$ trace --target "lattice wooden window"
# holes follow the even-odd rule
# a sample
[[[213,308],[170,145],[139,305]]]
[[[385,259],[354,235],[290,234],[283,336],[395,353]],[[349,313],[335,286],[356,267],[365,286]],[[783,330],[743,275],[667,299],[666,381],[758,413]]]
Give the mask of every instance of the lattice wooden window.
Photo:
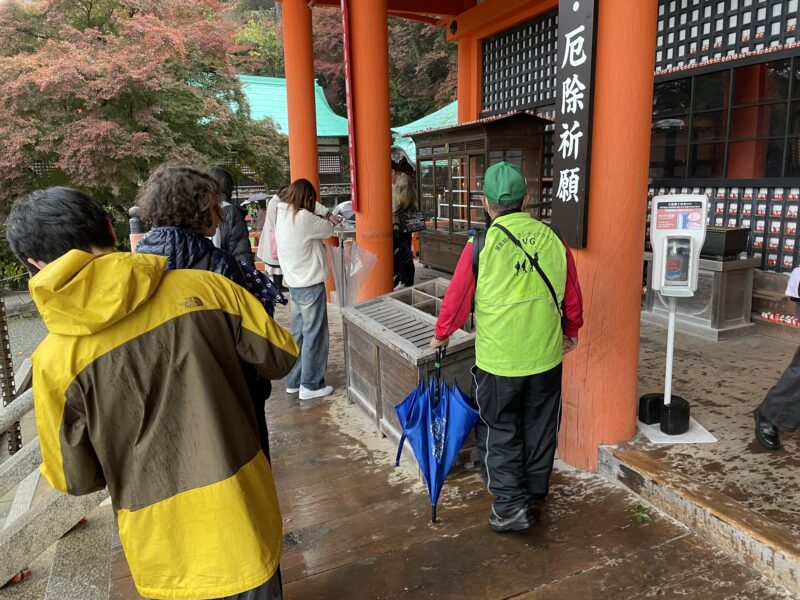
[[[326,154],[321,154],[318,159],[319,167],[319,174],[337,174],[341,173],[341,158],[338,154],[334,155]]]
[[[800,0],[660,0],[657,27],[656,71],[660,72],[728,60],[741,56],[792,45],[797,41],[798,11]]]
[[[507,30],[485,40],[483,46],[483,83],[482,116],[486,116],[531,108],[544,104],[552,103],[556,97],[557,43],[558,16],[556,10]]]

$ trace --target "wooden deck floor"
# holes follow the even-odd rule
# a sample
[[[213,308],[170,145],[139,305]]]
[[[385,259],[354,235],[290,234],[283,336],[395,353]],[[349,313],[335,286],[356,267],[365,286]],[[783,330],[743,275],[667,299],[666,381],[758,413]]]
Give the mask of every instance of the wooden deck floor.
[[[717,551],[685,529],[645,508],[651,520],[639,524],[630,508],[637,500],[598,477],[560,468],[555,473],[550,501],[541,521],[527,533],[495,535],[486,526],[491,500],[477,472],[463,472],[447,480],[439,510],[440,522],[431,525],[425,489],[409,464],[393,467],[395,447],[375,434],[369,420],[343,397],[341,341],[337,315],[332,311],[330,374],[338,392],[331,398],[304,403],[277,388],[268,410],[273,464],[284,520],[284,554],[282,562],[285,596],[288,600],[422,598],[457,599],[545,598],[549,600],[674,598],[761,600],[791,597],[749,569]],[[137,599],[122,552],[115,548],[110,598],[121,600]]]

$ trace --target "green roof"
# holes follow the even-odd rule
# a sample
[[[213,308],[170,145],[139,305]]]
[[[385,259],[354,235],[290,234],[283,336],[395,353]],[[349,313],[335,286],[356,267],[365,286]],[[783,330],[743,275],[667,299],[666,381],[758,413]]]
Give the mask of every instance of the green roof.
[[[444,127],[457,125],[458,119],[458,102],[454,101],[440,109],[419,119],[402,126],[391,128],[394,133],[394,137],[392,146],[403,150],[413,165],[416,160],[416,147],[410,135],[419,131],[430,129],[436,129]]]
[[[239,75],[244,93],[250,106],[251,118],[257,120],[269,117],[275,122],[282,134],[289,135],[286,83],[286,79],[280,78],[245,75]],[[322,87],[315,82],[317,137],[348,137],[348,124],[347,119],[338,115],[332,110],[325,97]]]

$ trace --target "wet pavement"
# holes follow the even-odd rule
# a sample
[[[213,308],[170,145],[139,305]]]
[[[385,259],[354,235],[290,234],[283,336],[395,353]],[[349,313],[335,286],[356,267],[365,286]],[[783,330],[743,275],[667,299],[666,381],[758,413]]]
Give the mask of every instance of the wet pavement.
[[[454,598],[641,599],[646,598],[763,599],[792,598],[788,593],[599,476],[583,474],[560,463],[554,475],[551,498],[540,522],[527,533],[497,535],[486,526],[491,499],[476,471],[463,472],[448,480],[439,509],[440,523],[431,524],[425,489],[410,462],[393,468],[395,446],[375,434],[371,421],[345,399],[340,318],[332,308],[330,378],[337,391],[331,398],[302,403],[277,387],[268,409],[274,467],[284,520],[284,554],[282,565],[287,600],[371,598]],[[784,436],[784,450],[768,454],[752,442],[752,410],[785,367],[796,347],[760,336],[715,343],[684,334],[677,334],[674,391],[692,401],[692,414],[720,440],[717,444],[656,447],[639,438],[633,443],[674,467],[800,534],[796,510],[800,496],[798,457],[800,435]],[[642,325],[640,392],[662,389],[665,330],[655,325]],[[15,364],[30,354],[46,332],[38,317],[16,317],[8,321]],[[118,543],[112,548],[111,599],[138,598]],[[279,320],[288,322],[288,309],[280,309]],[[10,587],[2,597],[16,597]]]
[[[676,333],[674,363],[673,392],[690,401],[692,416],[717,438],[717,444],[697,444],[653,445],[640,435],[632,444],[686,476],[728,496],[748,508],[774,521],[800,538],[800,433],[781,435],[783,448],[775,453],[764,450],[755,442],[752,412],[789,363],[796,349],[796,344],[759,336],[716,342],[688,334]],[[663,391],[666,330],[658,326],[642,324],[639,373],[640,393]]]
[[[399,469],[393,466],[395,446],[375,433],[372,422],[344,396],[341,326],[337,310],[330,310],[331,336],[330,380],[337,392],[330,398],[305,402],[286,395],[278,384],[268,409],[273,466],[284,519],[284,556],[281,564],[287,600],[418,598],[497,599],[501,598],[594,599],[688,598],[765,600],[791,597],[788,593],[714,548],[678,524],[637,502],[636,498],[598,476],[579,473],[560,463],[553,478],[552,494],[541,520],[528,532],[501,535],[490,532],[487,522],[491,499],[476,471],[465,471],[447,480],[439,510],[439,522],[432,525],[426,491],[411,463],[404,462]],[[138,598],[117,544],[112,563],[111,599],[125,600]],[[285,322],[287,310],[278,315]]]
[[[15,369],[19,368],[22,362],[25,358],[29,358],[40,342],[43,340],[47,333],[44,323],[37,313],[28,313],[8,317],[8,327],[13,361]]]

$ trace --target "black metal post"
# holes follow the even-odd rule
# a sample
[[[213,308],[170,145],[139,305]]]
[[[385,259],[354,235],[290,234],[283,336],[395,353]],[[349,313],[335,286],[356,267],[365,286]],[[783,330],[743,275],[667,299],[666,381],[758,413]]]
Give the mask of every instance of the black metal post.
[[[0,350],[3,354],[0,358],[0,391],[3,401],[3,406],[10,404],[14,399],[16,395],[14,376],[13,361],[11,351],[5,303],[5,291],[0,289]],[[8,452],[12,455],[20,449],[22,444],[20,425],[18,421],[6,432],[8,436]]]

